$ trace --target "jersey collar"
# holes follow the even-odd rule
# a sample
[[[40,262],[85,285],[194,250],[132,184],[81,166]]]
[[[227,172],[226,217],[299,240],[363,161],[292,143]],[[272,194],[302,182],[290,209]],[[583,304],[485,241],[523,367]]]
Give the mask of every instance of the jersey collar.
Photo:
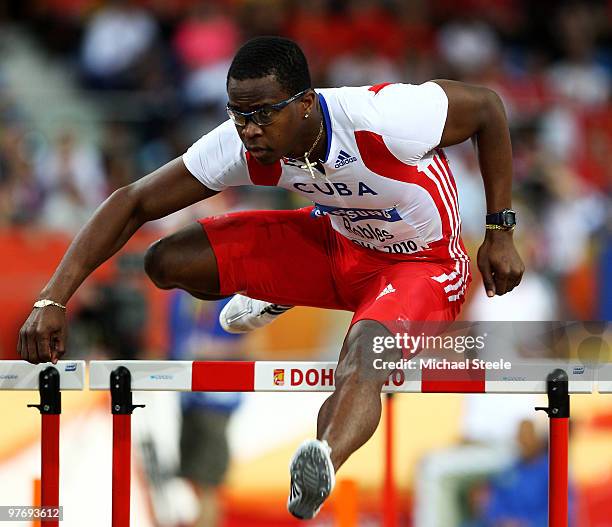
[[[332,133],[332,128],[330,116],[327,104],[322,94],[317,93],[319,100],[321,109],[323,114],[324,123],[326,134],[326,149],[325,158],[322,163],[326,163],[329,157],[331,147]]]

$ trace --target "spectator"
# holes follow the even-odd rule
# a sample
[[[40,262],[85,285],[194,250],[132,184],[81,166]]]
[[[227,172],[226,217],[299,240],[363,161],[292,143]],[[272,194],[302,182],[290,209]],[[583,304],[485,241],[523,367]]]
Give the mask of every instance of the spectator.
[[[158,31],[155,19],[147,12],[137,7],[132,0],[109,0],[108,4],[95,14],[86,27],[81,52],[84,73],[89,84],[97,89],[127,89],[137,87],[139,78],[138,62],[153,45]]]
[[[286,22],[287,1],[283,0],[244,0],[241,4],[238,13],[237,13],[244,39],[247,40],[253,37],[263,35],[283,35]]]
[[[344,55],[338,57],[330,63],[328,71],[328,79],[330,84],[338,86],[357,86],[370,85],[385,82],[399,82],[401,78],[400,70],[392,60],[382,55],[376,54],[373,50],[371,42],[365,41],[352,51]]]
[[[351,30],[347,22],[346,17],[331,11],[329,4],[326,0],[313,0],[306,5],[300,3],[296,6],[294,11],[288,19],[288,33],[291,38],[297,41],[307,57],[314,86],[325,86],[327,82],[326,76],[330,62],[333,58],[346,52],[349,48],[350,34]]]
[[[549,76],[552,87],[556,94],[585,107],[602,105],[609,100],[611,89],[610,73],[601,65],[597,61],[595,55],[595,39],[598,33],[597,11],[591,6],[585,3],[573,3],[560,9],[557,27],[564,53],[564,58],[550,69]]]
[[[239,30],[230,16],[222,10],[221,5],[214,2],[196,5],[192,8],[188,17],[179,24],[174,39],[174,46],[177,54],[183,65],[187,69],[184,90],[186,99],[189,105],[212,107],[220,113],[224,109],[227,97],[225,86],[226,73],[239,42]]]
[[[134,181],[142,174],[138,171],[135,156],[137,152],[138,144],[137,139],[134,135],[133,131],[124,122],[107,122],[103,131],[102,150],[103,154],[107,185],[109,194],[121,187]]]
[[[37,220],[43,203],[43,193],[35,177],[31,159],[34,153],[29,150],[31,146],[27,141],[28,132],[21,123],[15,122],[0,130],[0,225],[31,224]]]
[[[497,36],[490,26],[476,18],[471,19],[454,21],[442,27],[438,34],[438,45],[441,56],[449,66],[451,77],[468,78],[491,64],[498,56],[500,44]]]
[[[547,525],[548,509],[548,461],[547,442],[537,430],[532,421],[522,421],[519,426],[517,437],[519,452],[518,458],[510,467],[493,478],[490,483],[490,495],[486,501],[482,515],[483,525],[490,527],[542,527]],[[569,524],[573,525],[573,492],[569,491],[570,503]]]
[[[406,44],[403,31],[397,19],[386,9],[382,3],[376,0],[350,0],[348,4],[348,8],[344,20],[349,30],[348,50],[367,46],[373,51],[375,55],[397,61],[402,59],[406,51]]]
[[[37,161],[37,178],[47,198],[41,215],[42,223],[51,228],[56,228],[72,233],[76,232],[108,194],[101,156],[95,148],[78,142],[74,130],[64,130],[58,136],[56,144]]]

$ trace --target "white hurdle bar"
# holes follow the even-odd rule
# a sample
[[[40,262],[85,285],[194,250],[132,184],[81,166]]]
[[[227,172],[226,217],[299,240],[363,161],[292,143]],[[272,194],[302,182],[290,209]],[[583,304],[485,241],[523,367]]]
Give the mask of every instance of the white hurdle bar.
[[[44,521],[48,527],[59,527],[59,520],[55,519],[59,514],[59,477],[60,469],[59,446],[61,403],[61,390],[83,390],[85,386],[85,361],[60,361],[54,365],[49,363],[36,365],[30,364],[24,361],[8,360],[0,360],[0,390],[38,390],[40,395],[40,404],[28,406],[37,408],[41,415],[41,504],[35,504],[52,509],[49,513],[53,519]]]
[[[85,387],[85,361],[59,361],[55,365],[48,363],[33,365],[22,360],[0,360],[0,390],[39,390],[39,379],[40,373],[48,367],[53,367],[59,372],[60,390],[83,390]]]
[[[600,393],[612,393],[612,364],[606,363],[596,366],[596,372],[597,377],[596,381],[597,387],[597,391]]]
[[[255,391],[272,392],[332,392],[334,388],[334,373],[337,362],[251,361],[90,361],[90,390],[109,390],[111,372],[120,366],[126,367],[131,373],[131,390],[136,391],[228,391],[251,392]],[[550,360],[540,360],[536,362],[512,363],[511,371],[483,369],[475,370],[457,370],[411,369],[395,370],[382,392],[390,393],[547,393],[546,375],[559,367],[569,375],[569,393],[593,393],[595,379],[594,370],[585,369],[583,365]]]

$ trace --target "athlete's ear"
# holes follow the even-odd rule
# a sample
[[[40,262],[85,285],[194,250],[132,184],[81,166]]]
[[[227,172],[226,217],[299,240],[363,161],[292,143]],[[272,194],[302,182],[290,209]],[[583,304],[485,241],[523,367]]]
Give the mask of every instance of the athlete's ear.
[[[311,89],[302,97],[301,101],[301,105],[302,117],[312,114],[312,113],[316,106],[316,95],[315,91]]]

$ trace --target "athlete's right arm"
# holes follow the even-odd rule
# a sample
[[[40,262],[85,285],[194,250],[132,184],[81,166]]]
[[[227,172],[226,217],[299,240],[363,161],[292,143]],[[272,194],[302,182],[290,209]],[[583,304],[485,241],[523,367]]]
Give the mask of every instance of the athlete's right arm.
[[[119,250],[144,223],[163,217],[218,193],[205,186],[188,171],[181,156],[132,184],[115,191],[98,209],[75,237],[52,277],[39,294],[38,299],[49,299],[65,305],[83,281],[99,266]],[[34,308],[19,332],[17,350],[22,359],[35,363],[51,361],[55,363],[65,352],[67,329],[64,309],[54,306]]]

